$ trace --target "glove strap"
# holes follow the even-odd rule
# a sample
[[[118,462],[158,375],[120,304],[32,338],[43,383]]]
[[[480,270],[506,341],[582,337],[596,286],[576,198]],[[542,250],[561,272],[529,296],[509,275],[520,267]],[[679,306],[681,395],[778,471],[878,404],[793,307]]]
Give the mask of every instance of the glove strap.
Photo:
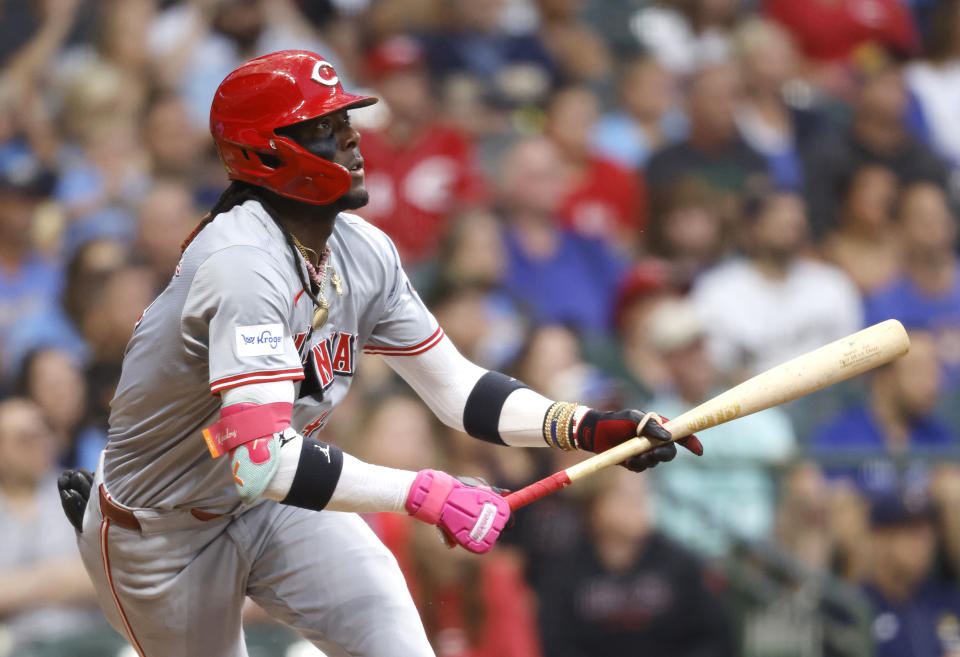
[[[261,405],[249,403],[244,403],[228,406],[222,409],[220,421],[204,429],[202,433],[212,457],[216,458],[242,445],[263,437],[269,437],[289,427],[293,404],[286,402],[276,402]]]
[[[445,503],[455,485],[455,479],[443,472],[427,469],[419,472],[412,485],[405,504],[406,509],[410,515],[429,524],[438,524]]]

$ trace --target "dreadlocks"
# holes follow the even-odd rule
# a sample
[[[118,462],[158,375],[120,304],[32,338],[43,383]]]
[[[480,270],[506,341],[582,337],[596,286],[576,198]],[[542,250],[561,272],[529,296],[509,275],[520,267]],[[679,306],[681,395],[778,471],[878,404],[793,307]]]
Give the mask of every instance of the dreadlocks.
[[[213,207],[181,244],[181,254],[204,228],[218,215],[224,213],[248,200],[257,200],[267,212],[282,232],[286,242],[294,256],[295,262],[299,262],[301,255],[293,240],[293,236],[283,225],[279,220],[279,215],[266,198],[263,189],[249,183],[233,180],[221,195]],[[301,267],[297,265],[296,269],[303,290],[318,308],[322,304],[314,292],[310,282]]]

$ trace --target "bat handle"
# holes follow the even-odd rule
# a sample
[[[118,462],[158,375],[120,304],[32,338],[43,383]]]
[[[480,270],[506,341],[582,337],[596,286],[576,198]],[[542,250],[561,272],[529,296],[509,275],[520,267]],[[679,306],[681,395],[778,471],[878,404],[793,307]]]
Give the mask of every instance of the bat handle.
[[[506,498],[511,510],[515,510],[533,502],[561,489],[570,484],[571,480],[565,471],[560,471],[533,483],[521,489],[508,494]]]

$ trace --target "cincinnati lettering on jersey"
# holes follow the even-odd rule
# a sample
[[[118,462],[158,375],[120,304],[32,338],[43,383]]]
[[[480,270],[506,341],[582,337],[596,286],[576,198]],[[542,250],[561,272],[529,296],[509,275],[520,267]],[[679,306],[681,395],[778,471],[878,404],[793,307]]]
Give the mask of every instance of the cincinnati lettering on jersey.
[[[300,396],[313,395],[326,390],[333,384],[335,375],[352,376],[355,370],[355,353],[357,338],[355,334],[337,331],[324,340],[317,343],[310,349],[304,362],[306,379],[301,386]]]

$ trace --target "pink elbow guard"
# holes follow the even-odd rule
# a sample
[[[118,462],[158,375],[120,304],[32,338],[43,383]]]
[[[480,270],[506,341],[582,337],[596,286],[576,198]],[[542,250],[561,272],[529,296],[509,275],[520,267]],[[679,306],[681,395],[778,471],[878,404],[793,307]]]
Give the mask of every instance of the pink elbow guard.
[[[470,486],[443,472],[432,470],[424,470],[419,472],[409,492],[405,506],[408,513],[421,521],[439,526],[446,534],[467,550],[480,554],[485,553],[491,549],[510,517],[510,508],[505,498],[487,487]]]
[[[205,440],[212,457],[216,458],[246,443],[281,432],[290,426],[293,404],[288,402],[277,402],[262,405],[251,403],[233,404],[222,409],[220,420],[202,431]]]

